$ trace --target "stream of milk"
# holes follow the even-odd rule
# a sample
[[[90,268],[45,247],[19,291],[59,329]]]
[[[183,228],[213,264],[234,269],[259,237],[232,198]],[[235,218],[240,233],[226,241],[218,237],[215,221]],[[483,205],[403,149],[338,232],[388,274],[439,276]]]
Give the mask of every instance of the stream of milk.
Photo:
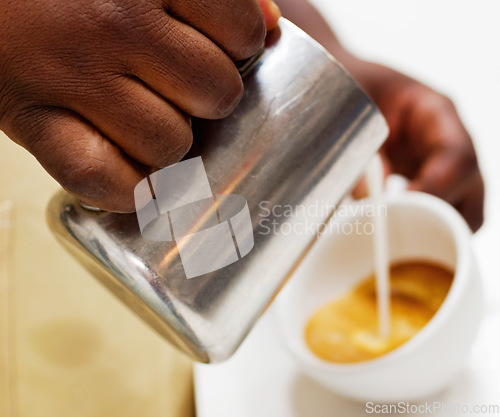
[[[390,321],[391,317],[390,304],[390,288],[388,242],[387,218],[382,207],[385,203],[384,198],[384,172],[382,160],[378,154],[372,160],[366,170],[365,175],[371,201],[374,206],[376,215],[373,218],[374,233],[373,234],[373,250],[377,297],[377,304],[379,328],[379,336],[383,338],[388,338],[390,334]]]

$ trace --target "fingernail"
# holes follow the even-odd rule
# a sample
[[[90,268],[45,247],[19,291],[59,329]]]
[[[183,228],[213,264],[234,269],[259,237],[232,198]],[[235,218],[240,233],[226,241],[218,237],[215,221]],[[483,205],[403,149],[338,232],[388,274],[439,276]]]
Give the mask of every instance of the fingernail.
[[[217,109],[219,114],[219,118],[223,118],[228,116],[235,108],[241,100],[244,91],[242,85],[240,86],[224,96],[219,103]]]

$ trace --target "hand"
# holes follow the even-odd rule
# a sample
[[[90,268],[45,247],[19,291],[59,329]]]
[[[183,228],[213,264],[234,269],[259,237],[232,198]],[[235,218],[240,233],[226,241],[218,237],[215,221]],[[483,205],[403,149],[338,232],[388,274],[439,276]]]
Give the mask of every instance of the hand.
[[[433,90],[402,74],[383,66],[363,61],[354,56],[341,45],[327,23],[313,6],[305,0],[279,0],[279,4],[284,15],[306,31],[332,53],[364,87],[374,100],[387,118],[391,132],[388,141],[381,151],[385,161],[386,173],[394,172],[406,176],[410,181],[410,189],[428,192],[444,199],[458,209],[474,231],[480,227],[483,221],[484,186],[472,141],[450,100]],[[354,194],[358,197],[366,195],[366,185],[362,182],[354,189]]]
[[[360,80],[374,99],[387,120],[391,133],[381,152],[385,162],[387,174],[394,172],[405,176],[410,180],[409,189],[426,192],[444,199],[456,208],[464,217],[473,231],[478,230],[483,222],[484,186],[472,140],[465,128],[453,104],[449,99],[426,86],[385,67],[364,63],[365,68],[356,70],[360,76]],[[366,193],[365,186],[361,185],[354,192],[358,196]]]
[[[52,176],[67,190],[88,203],[107,210],[125,212],[134,211],[133,189],[151,168],[161,168],[179,161],[190,148],[192,140],[190,116],[214,120],[227,116],[239,102],[243,91],[242,81],[233,62],[251,57],[262,44],[268,27],[275,25],[279,16],[268,0],[261,3],[267,12],[266,22],[257,0],[48,0],[42,1],[16,0],[0,0],[0,126],[12,139],[32,153]]]

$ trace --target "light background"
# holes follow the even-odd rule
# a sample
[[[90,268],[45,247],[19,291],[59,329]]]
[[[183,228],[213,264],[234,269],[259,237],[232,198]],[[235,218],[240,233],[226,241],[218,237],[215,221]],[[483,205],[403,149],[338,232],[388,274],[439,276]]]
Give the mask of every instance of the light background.
[[[498,260],[500,245],[500,39],[500,0],[480,0],[475,2],[458,0],[314,0],[312,1],[330,23],[345,46],[363,59],[373,60],[401,71],[427,84],[448,96],[453,100],[467,128],[474,140],[487,187],[486,220],[483,227],[475,237],[475,245],[481,269],[488,284],[500,292],[500,269]]]

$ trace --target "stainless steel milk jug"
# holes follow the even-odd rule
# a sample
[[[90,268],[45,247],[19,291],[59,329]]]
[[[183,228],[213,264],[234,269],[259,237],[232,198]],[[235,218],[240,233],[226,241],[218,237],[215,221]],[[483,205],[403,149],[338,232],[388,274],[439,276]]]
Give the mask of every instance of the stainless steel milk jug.
[[[195,127],[196,154],[190,155],[189,163],[201,170],[203,192],[205,200],[217,201],[219,211],[211,213],[189,199],[190,207],[172,203],[172,198],[152,189],[151,200],[138,214],[117,214],[84,208],[77,199],[62,191],[53,198],[48,209],[48,222],[56,236],[68,250],[136,313],[173,344],[196,360],[208,363],[222,361],[234,352],[314,243],[318,234],[331,217],[335,206],[362,172],[364,167],[385,139],[388,131],[385,121],[373,103],[333,57],[307,35],[285,19],[280,19],[279,29],[270,34],[263,52],[244,75],[245,92],[241,103],[228,118],[217,121],[199,121]],[[218,269],[188,268],[182,251],[190,246],[206,254],[217,249],[228,236],[232,238],[229,250],[234,259]],[[190,220],[154,236],[160,228],[147,229],[150,213],[171,228],[175,216]],[[170,201],[170,206],[162,210],[163,199]],[[183,231],[181,236],[174,236],[179,225]],[[177,203],[186,197],[182,194],[175,196]],[[166,178],[173,170],[167,167]],[[188,177],[180,175],[181,183]],[[317,210],[303,210],[320,206]],[[188,186],[185,196],[192,191]]]

